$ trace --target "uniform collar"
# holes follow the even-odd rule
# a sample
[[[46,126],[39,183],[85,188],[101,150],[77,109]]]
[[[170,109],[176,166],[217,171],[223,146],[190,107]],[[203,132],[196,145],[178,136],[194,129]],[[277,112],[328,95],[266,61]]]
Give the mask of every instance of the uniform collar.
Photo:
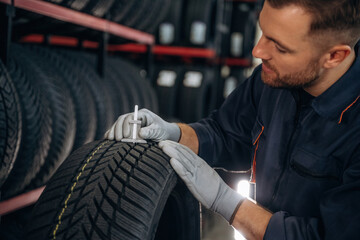
[[[356,53],[356,57],[354,62],[347,72],[335,83],[328,89],[324,93],[317,97],[312,101],[312,106],[317,113],[322,116],[330,119],[338,121],[342,116],[343,112],[356,101],[360,93],[360,49],[359,47],[360,43],[359,41],[355,48]]]

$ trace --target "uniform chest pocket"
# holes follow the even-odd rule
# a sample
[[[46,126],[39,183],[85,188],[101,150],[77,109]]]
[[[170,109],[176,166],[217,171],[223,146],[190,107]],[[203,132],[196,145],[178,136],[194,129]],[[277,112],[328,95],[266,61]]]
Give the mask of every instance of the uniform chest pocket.
[[[331,179],[340,181],[340,169],[338,165],[336,160],[331,156],[327,157],[320,157],[316,155],[306,151],[302,149],[298,149],[293,155],[291,159],[290,165],[292,169],[302,176],[320,180]]]

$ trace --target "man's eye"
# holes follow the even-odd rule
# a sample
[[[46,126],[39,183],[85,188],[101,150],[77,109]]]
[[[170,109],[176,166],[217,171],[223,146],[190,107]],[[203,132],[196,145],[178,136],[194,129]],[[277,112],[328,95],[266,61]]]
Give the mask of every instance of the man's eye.
[[[280,48],[277,46],[276,47],[277,51],[281,53],[286,53],[286,50],[284,50]]]

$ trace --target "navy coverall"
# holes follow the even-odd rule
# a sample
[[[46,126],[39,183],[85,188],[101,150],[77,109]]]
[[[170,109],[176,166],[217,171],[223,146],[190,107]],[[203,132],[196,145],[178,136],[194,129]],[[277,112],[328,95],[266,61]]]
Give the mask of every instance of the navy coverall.
[[[249,159],[254,162],[253,166],[255,174],[257,202],[274,213],[267,228],[264,239],[334,239],[339,240],[360,239],[360,77],[359,43],[356,48],[357,58],[349,70],[333,85],[318,97],[314,98],[302,90],[271,88],[261,81],[261,66],[257,67],[249,79],[233,91],[221,107],[207,118],[190,125],[194,128],[199,139],[199,155],[213,167],[222,167],[233,170],[242,170],[250,166]]]

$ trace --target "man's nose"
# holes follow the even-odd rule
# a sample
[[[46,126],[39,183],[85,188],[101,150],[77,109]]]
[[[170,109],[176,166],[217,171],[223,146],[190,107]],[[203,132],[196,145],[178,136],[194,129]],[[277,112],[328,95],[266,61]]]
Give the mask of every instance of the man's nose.
[[[267,45],[265,37],[262,35],[258,42],[255,46],[252,51],[252,55],[256,58],[257,58],[265,60],[269,60],[271,57],[268,50],[269,50]]]

